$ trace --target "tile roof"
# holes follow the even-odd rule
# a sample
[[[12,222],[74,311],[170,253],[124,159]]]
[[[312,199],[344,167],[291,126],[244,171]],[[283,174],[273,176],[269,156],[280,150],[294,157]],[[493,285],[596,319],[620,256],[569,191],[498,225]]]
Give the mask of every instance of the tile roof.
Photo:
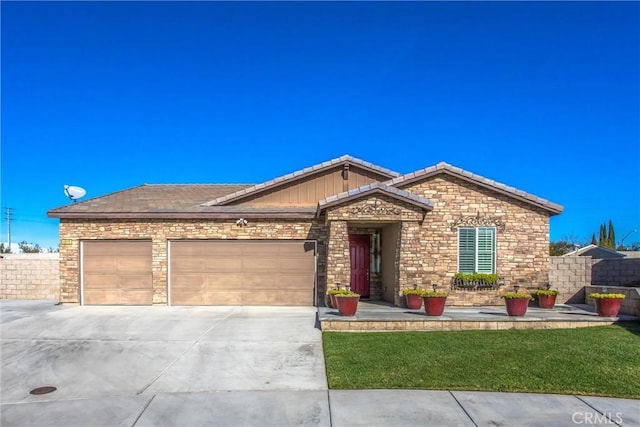
[[[332,196],[326,198],[318,202],[318,212],[327,207],[367,195],[377,193],[385,194],[394,198],[402,200],[431,211],[435,205],[432,201],[423,197],[411,193],[388,185],[384,183],[376,182]]]
[[[306,218],[315,214],[317,208],[322,208],[373,192],[380,192],[430,210],[434,206],[430,200],[408,192],[400,188],[415,182],[441,173],[445,173],[515,198],[545,209],[553,214],[562,213],[562,206],[501,183],[480,176],[443,162],[431,167],[400,176],[398,173],[346,155],[257,185],[249,184],[194,184],[150,185],[146,184],[53,209],[47,213],[49,217],[70,218],[169,218],[173,217],[190,218],[230,217],[236,215],[270,218]],[[240,206],[226,205],[227,202],[241,198],[265,188],[270,188],[322,170],[334,167],[340,164],[353,164],[391,179],[382,183],[374,183],[321,200],[317,206],[258,206],[244,205]]]
[[[563,210],[562,206],[515,188],[481,176],[443,162],[441,162],[436,165],[391,179],[384,184],[397,187],[408,185],[412,183],[441,173],[445,173],[512,197],[543,208],[553,214],[560,214]]]
[[[315,207],[303,206],[217,206],[211,207],[203,206],[204,202],[214,197],[237,191],[252,185],[244,184],[198,184],[150,185],[146,184],[99,197],[53,209],[48,212],[48,217],[83,218],[132,218],[155,217],[159,218],[182,217],[235,217],[239,215],[259,217],[294,217],[299,216],[312,217],[315,213]]]
[[[401,174],[348,155],[343,156],[303,169],[288,174],[247,188],[242,189],[236,192],[221,196],[215,199],[209,201],[204,205],[209,206],[225,204],[233,200],[241,199],[254,193],[280,185],[286,182],[292,181],[319,171],[326,170],[341,164],[352,164],[390,178],[398,177]]]

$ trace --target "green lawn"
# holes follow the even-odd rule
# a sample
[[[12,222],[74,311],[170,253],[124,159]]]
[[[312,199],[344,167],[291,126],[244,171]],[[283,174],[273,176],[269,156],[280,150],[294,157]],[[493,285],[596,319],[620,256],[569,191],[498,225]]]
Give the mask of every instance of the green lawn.
[[[363,333],[329,332],[322,333],[329,384],[331,389],[428,389],[473,390],[552,393],[640,398],[640,323],[635,323],[622,326],[607,326],[576,329],[429,332],[399,332]]]

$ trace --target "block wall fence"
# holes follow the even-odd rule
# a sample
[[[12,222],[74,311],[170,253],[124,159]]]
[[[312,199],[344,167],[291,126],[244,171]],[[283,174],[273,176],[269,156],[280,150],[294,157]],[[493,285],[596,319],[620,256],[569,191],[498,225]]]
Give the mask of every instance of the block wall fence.
[[[46,299],[59,300],[60,290],[59,257],[58,253],[34,253],[32,254],[1,254],[0,259],[0,299]]]

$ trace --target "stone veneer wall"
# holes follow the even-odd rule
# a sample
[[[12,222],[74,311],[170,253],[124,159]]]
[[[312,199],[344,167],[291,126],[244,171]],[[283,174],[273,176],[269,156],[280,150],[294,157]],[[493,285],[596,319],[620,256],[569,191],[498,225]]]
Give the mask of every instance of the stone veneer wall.
[[[326,218],[329,225],[329,241],[327,281],[329,288],[333,288],[335,283],[347,284],[350,280],[350,270],[348,232],[349,228],[355,231],[359,227],[369,228],[374,224],[382,226],[391,222],[402,223],[400,237],[396,243],[396,257],[399,261],[398,266],[398,288],[394,293],[394,303],[399,306],[402,302],[398,295],[400,289],[412,287],[413,283],[420,280],[421,268],[421,258],[419,250],[419,228],[418,221],[422,220],[424,216],[423,210],[409,203],[403,202],[385,195],[375,195],[344,203],[327,209]],[[382,283],[382,287],[389,286],[389,283]],[[390,267],[383,265],[382,269]],[[396,282],[391,285],[396,286]]]
[[[585,294],[584,289],[591,284],[592,270],[592,261],[590,256],[580,257],[550,257],[550,267],[549,282],[552,288],[558,290],[560,293],[557,298],[557,303],[582,304],[585,300]]]
[[[0,259],[0,299],[51,299],[58,300],[60,292],[59,261],[59,255],[55,253],[34,253],[30,254],[1,254]]]
[[[435,202],[434,210],[426,215],[421,227],[420,240],[420,251],[424,254],[423,265],[423,286],[428,289],[433,282],[441,285],[440,289],[446,289],[450,294],[449,304],[462,305],[501,305],[500,294],[518,284],[526,288],[535,288],[542,287],[549,281],[549,214],[545,211],[496,192],[448,175],[441,174],[402,188]],[[505,229],[497,231],[497,273],[505,279],[505,287],[499,290],[489,291],[471,291],[450,289],[451,281],[457,271],[458,251],[458,233],[456,228],[452,228],[454,221],[462,217],[473,217],[477,216],[497,218],[505,223]]]
[[[260,221],[251,219],[246,227],[238,227],[233,220],[79,220],[61,219],[60,224],[60,286],[60,301],[66,303],[79,303],[79,249],[81,240],[96,239],[150,239],[152,243],[152,274],[154,290],[153,304],[167,304],[167,240],[192,239],[305,239],[318,241],[318,266],[317,289],[319,300],[322,301],[326,286],[326,249],[322,243],[327,241],[327,232],[326,227],[315,222],[280,220]]]

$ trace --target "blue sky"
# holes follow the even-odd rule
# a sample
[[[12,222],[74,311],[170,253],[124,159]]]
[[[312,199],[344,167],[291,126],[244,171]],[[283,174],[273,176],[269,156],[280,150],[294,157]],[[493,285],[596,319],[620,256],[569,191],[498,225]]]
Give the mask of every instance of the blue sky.
[[[63,184],[84,186],[90,198],[144,183],[257,183],[346,154],[404,173],[444,161],[564,205],[565,213],[551,219],[551,240],[574,238],[587,241],[601,223],[613,220],[619,238],[636,228],[624,243],[640,242],[640,2],[471,2],[256,2],[1,2],[2,137],[1,206],[13,208],[12,239],[57,247],[57,219],[47,219],[46,210],[66,204]],[[6,241],[6,221],[2,221],[0,240]]]

